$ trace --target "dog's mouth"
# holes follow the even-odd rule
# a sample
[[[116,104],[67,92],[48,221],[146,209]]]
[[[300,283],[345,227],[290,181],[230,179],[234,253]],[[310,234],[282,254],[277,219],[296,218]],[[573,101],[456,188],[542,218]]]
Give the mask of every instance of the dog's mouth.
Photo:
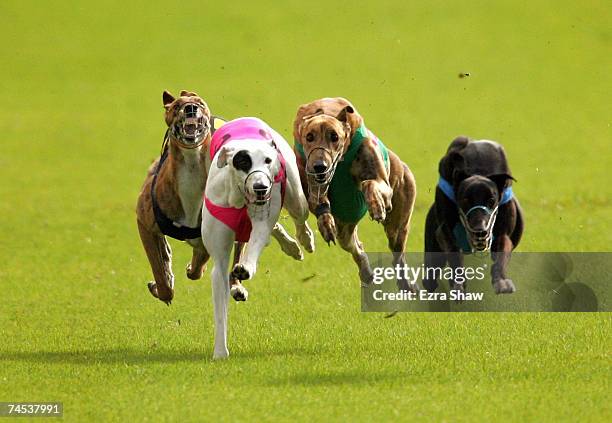
[[[254,197],[253,204],[257,205],[258,206],[262,206],[268,203],[268,202],[271,198],[271,192],[272,191],[267,188],[253,188],[254,193]]]
[[[459,214],[460,220],[468,235],[468,241],[473,252],[486,252],[490,250],[493,239],[493,230],[497,215],[498,209],[497,205],[494,209],[489,209],[488,207],[479,205],[471,208],[466,212],[459,208]],[[471,226],[468,218],[470,214],[477,210],[482,210],[485,214],[487,219],[483,227],[475,228]]]
[[[331,172],[327,173],[315,173],[311,174],[313,178],[315,183],[320,184],[326,184],[330,182],[333,175],[330,175]]]
[[[478,231],[480,232],[470,233],[470,243],[473,249],[478,252],[485,252],[489,250],[491,244],[492,238],[491,233],[484,231]]]
[[[270,203],[272,195],[272,186],[273,182],[269,175],[261,171],[252,171],[245,179],[245,197],[247,204],[253,204],[257,206],[264,206]],[[260,176],[260,181],[264,181],[267,183],[259,182],[254,182],[249,191],[246,188],[254,176]]]
[[[202,141],[210,131],[210,123],[204,112],[204,107],[197,103],[185,103],[178,112],[178,116],[172,128],[173,134],[180,141],[189,148],[194,148],[200,145]]]

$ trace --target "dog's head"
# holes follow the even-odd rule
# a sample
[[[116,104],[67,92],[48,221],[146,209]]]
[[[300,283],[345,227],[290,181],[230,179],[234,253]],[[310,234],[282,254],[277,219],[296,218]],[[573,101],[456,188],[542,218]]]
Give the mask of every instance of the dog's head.
[[[260,206],[267,204],[271,197],[271,191],[274,180],[281,167],[278,150],[272,138],[267,141],[260,141],[237,140],[223,146],[216,155],[216,165],[220,168],[227,167],[233,183],[243,192],[247,204],[254,204]]]
[[[487,176],[475,175],[469,176],[461,171],[457,171],[454,176],[456,200],[460,219],[468,235],[468,240],[473,250],[483,252],[490,249],[493,237],[493,231],[500,203],[504,190],[513,178],[508,174],[499,174]]]
[[[311,115],[305,116],[299,126],[299,137],[297,141],[302,145],[306,158],[305,169],[311,194],[316,190],[312,189],[314,184],[325,192],[333,177],[337,164],[350,145],[352,135],[357,128],[353,128],[351,124],[351,115],[355,113],[353,106],[347,105],[335,116],[331,116],[320,110]]]
[[[165,121],[168,126],[173,137],[179,144],[180,147],[187,148],[195,148],[200,146],[210,136],[211,118],[210,110],[204,100],[195,93],[182,90],[178,99],[167,91],[163,91],[163,103],[165,111]]]

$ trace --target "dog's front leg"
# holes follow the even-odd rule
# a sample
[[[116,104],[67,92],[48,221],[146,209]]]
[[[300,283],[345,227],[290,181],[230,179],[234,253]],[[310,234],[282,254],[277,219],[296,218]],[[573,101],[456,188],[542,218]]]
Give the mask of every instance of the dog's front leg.
[[[139,220],[137,221],[140,237],[150,263],[153,274],[155,280],[148,283],[149,292],[155,297],[169,305],[171,304],[174,294],[174,277],[171,266],[172,251],[163,234],[152,230],[147,227]]]
[[[186,275],[189,279],[194,280],[200,279],[202,275],[206,268],[206,264],[209,258],[209,255],[203,245],[201,238],[198,239],[188,240],[187,243],[192,246],[193,250],[191,262],[186,266]]]
[[[230,275],[240,280],[247,280],[253,278],[256,272],[257,264],[260,255],[264,247],[268,244],[274,223],[271,224],[267,221],[253,221],[251,234],[246,248],[246,252],[241,259],[239,263],[235,265]]]
[[[337,230],[335,221],[333,216],[331,213],[331,209],[330,202],[326,195],[319,198],[315,196],[310,195],[308,201],[310,208],[317,218],[317,225],[320,233],[324,241],[329,245],[331,243],[335,243],[337,235]]]
[[[214,239],[214,250],[210,250],[214,260],[214,265],[212,273],[212,296],[214,312],[214,322],[215,332],[213,358],[216,359],[227,358],[229,354],[227,343],[228,313],[228,304],[230,291],[228,269],[233,236],[228,230],[216,231],[217,235]]]
[[[329,203],[324,203],[319,205],[315,211],[315,215],[317,216],[317,225],[323,239],[329,246],[331,242],[335,244],[337,234],[337,230],[335,220],[331,212]]]
[[[379,223],[385,220],[387,213],[391,211],[392,205],[393,190],[390,186],[384,160],[376,144],[373,140],[369,139],[364,141],[352,166],[351,171],[353,175],[360,183],[360,188],[364,195],[369,214],[372,219]]]
[[[492,256],[494,263],[491,270],[492,281],[496,294],[511,293],[515,292],[516,290],[512,280],[506,277],[506,267],[509,262],[513,246],[512,242],[507,234],[502,234],[495,239],[492,251]]]
[[[384,221],[389,210],[391,210],[391,199],[393,194],[392,190],[386,182],[377,180],[366,180],[361,182],[361,189],[364,194],[365,199],[369,214],[372,220],[380,223]]]
[[[219,256],[215,256],[215,264],[212,273],[212,288],[214,312],[214,321],[215,331],[213,359],[227,358],[229,354],[227,343],[228,309],[229,293],[230,293],[228,273],[227,271],[229,263],[229,248],[227,253]]]
[[[234,239],[234,233],[228,227],[216,220],[210,213],[205,206],[202,213],[202,227],[207,229],[202,231],[203,244],[214,260],[214,266],[211,274],[212,284],[212,298],[214,310],[214,321],[215,331],[213,359],[227,358],[229,354],[227,346],[228,306],[230,290],[228,269],[230,256]]]
[[[248,298],[248,292],[242,284],[240,280],[231,275],[229,279],[230,289],[230,293],[235,301],[246,301]],[[232,268],[239,262],[245,246],[246,244],[243,242],[234,242],[234,255],[232,264]]]

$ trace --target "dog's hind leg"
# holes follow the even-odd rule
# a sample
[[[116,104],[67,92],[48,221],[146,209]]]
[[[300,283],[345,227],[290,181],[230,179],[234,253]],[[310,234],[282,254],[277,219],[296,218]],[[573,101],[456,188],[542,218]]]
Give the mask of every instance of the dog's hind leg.
[[[308,225],[307,220],[309,213],[308,202],[303,193],[302,187],[297,169],[288,168],[288,178],[285,196],[284,207],[288,212],[294,222],[296,230],[296,237],[301,245],[305,248],[308,253],[313,253],[315,248],[314,239],[314,233]]]
[[[241,281],[234,276],[230,274],[229,281],[230,289],[230,293],[232,297],[236,301],[246,301],[248,298],[248,292],[245,287],[241,283]],[[241,242],[234,242],[234,254],[232,268],[239,262],[244,249],[245,243]]]
[[[186,275],[189,279],[194,280],[200,279],[206,267],[206,264],[209,258],[209,254],[203,245],[201,239],[194,240],[189,240],[188,242],[193,248],[192,257],[191,262],[187,265],[186,270]]]
[[[278,223],[276,223],[273,228],[272,235],[278,242],[283,252],[287,255],[297,260],[301,261],[304,257],[299,245],[296,240],[291,237],[286,231],[283,226]]]
[[[373,273],[369,263],[368,257],[363,248],[363,245],[358,238],[357,231],[357,225],[354,223],[345,223],[338,221],[338,240],[341,247],[347,252],[351,253],[352,257],[359,269],[359,275],[362,287],[371,284],[373,277]]]
[[[405,256],[405,248],[409,232],[410,222],[416,195],[416,186],[413,175],[406,165],[400,162],[401,169],[394,169],[392,166],[392,172],[403,172],[395,185],[392,200],[392,207],[383,224],[388,241],[388,246],[393,255],[393,265],[402,267],[406,265]],[[415,280],[410,284],[404,277],[397,280],[398,288],[403,291],[407,291],[416,292],[418,287]]]
[[[174,277],[171,267],[171,258],[172,254],[171,249],[165,238],[161,233],[157,233],[150,230],[139,220],[137,220],[140,237],[148,258],[153,274],[155,281],[148,282],[148,287],[151,294],[155,297],[169,305],[173,299],[174,293]]]
[[[423,277],[423,286],[429,292],[435,292],[438,286],[437,277],[440,271],[440,277],[443,268],[446,262],[446,254],[442,251],[437,238],[437,224],[435,216],[435,209],[433,205],[427,214],[425,226],[424,249],[424,264],[426,272]]]

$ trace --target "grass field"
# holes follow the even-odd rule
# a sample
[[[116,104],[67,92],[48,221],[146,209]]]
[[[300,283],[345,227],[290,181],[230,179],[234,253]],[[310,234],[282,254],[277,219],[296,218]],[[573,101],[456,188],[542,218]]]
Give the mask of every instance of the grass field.
[[[177,293],[171,308],[153,299],[145,289],[151,273],[136,231],[134,204],[147,167],[158,153],[163,131],[161,90],[193,89],[204,97],[216,114],[230,118],[245,115],[261,116],[287,137],[297,105],[318,97],[341,95],[351,99],[380,138],[409,164],[416,177],[419,191],[408,250],[422,251],[424,218],[437,176],[437,163],[452,138],[459,134],[498,140],[505,145],[528,224],[519,251],[610,251],[612,215],[610,94],[612,90],[612,13],[608,1],[545,1],[311,2],[83,1],[50,2],[3,0],[0,4],[0,134],[0,260],[0,401],[63,401],[66,421],[329,421],[610,421],[611,314],[529,313],[465,314],[405,313],[388,320],[375,313],[361,313],[357,274],[350,256],[317,240],[317,253],[298,264],[283,256],[275,242],[265,251],[247,303],[230,303],[230,360],[212,363],[212,317],[209,272],[197,283],[183,276],[190,250],[173,241]],[[361,237],[369,251],[385,251],[382,229],[367,221],[360,228]]]

